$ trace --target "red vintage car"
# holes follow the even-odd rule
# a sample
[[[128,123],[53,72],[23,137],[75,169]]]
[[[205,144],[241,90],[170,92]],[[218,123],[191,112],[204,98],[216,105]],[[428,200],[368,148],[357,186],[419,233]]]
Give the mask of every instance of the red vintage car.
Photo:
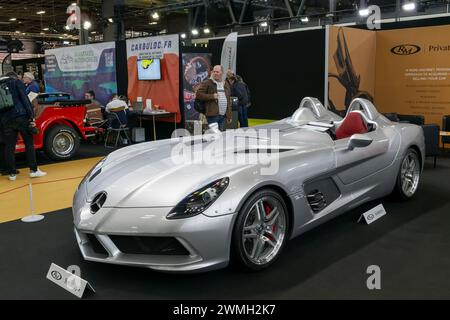
[[[78,151],[80,144],[80,139],[86,140],[90,137],[94,137],[100,129],[87,125],[86,114],[87,112],[86,105],[90,101],[82,100],[73,100],[69,94],[65,93],[44,93],[37,96],[37,103],[34,104],[36,115],[36,125],[40,132],[34,136],[34,144],[36,150],[43,149],[49,158],[56,160],[66,160],[72,158]],[[25,147],[22,139],[20,136],[16,147],[16,153],[25,152]]]

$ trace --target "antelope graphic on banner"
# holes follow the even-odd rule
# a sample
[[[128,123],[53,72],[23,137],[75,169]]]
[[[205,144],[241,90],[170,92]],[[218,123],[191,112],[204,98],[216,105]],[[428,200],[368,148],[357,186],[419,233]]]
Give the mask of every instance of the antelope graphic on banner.
[[[228,70],[232,70],[234,74],[235,72],[236,74],[236,65],[237,43],[237,32],[234,32],[229,34],[225,40],[222,48],[221,59],[221,65],[223,66],[225,74]]]

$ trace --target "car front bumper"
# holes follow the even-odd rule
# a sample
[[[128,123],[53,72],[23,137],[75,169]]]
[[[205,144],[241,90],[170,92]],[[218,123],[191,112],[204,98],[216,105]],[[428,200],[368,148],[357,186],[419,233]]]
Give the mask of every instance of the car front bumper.
[[[90,261],[149,268],[162,271],[175,272],[188,272],[205,271],[225,267],[229,261],[231,238],[235,214],[229,214],[216,217],[209,217],[202,214],[186,219],[169,220],[165,217],[172,208],[103,208],[94,215],[85,213],[81,214],[83,208],[73,207],[75,232],[78,245],[84,258]],[[148,249],[143,242],[150,243],[154,240],[158,241],[164,238],[177,245],[185,254],[170,253],[170,248],[162,248],[156,253],[149,253]],[[126,242],[136,244],[129,252],[115,239],[134,239]]]

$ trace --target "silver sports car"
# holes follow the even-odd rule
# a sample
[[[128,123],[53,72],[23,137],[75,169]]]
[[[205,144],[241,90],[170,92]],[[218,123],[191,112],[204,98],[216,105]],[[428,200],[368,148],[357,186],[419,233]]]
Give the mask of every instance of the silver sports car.
[[[113,152],[96,165],[81,182],[74,197],[73,208],[75,233],[81,253],[86,260],[178,272],[204,271],[224,267],[231,262],[253,270],[261,270],[272,264],[281,253],[287,241],[322,223],[363,203],[396,192],[400,198],[408,199],[416,193],[423,167],[425,151],[422,128],[412,124],[392,122],[379,113],[371,102],[360,98],[353,100],[344,119],[323,107],[316,98],[303,98],[299,107],[291,117],[267,125],[218,133],[175,138],[133,145]]]

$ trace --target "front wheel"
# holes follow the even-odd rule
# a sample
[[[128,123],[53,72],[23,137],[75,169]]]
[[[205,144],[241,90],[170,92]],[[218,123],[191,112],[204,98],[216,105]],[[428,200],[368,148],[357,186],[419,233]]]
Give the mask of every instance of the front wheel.
[[[235,227],[233,231],[232,254],[232,259],[240,265],[249,270],[257,271],[269,267],[279,256],[287,240],[289,227],[289,217],[287,209],[283,199],[278,193],[269,189],[259,191],[250,197],[243,206],[237,219]]]
[[[420,179],[421,169],[419,155],[417,151],[411,148],[407,150],[407,152],[402,160],[397,178],[395,192],[403,199],[408,199],[412,197],[417,191]]]
[[[80,144],[80,139],[78,133],[71,127],[62,125],[58,125],[50,129],[47,133],[45,137],[45,145],[44,145],[47,156],[54,160],[58,161],[65,160],[72,158],[77,152],[79,148]]]

